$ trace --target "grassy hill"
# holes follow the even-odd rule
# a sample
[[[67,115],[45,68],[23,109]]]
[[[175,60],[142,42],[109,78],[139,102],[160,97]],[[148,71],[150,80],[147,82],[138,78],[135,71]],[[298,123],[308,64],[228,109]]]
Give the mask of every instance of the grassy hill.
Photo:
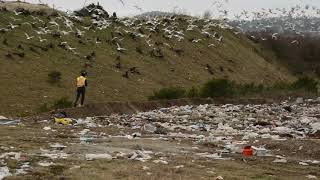
[[[75,79],[81,70],[85,69],[88,71],[89,85],[87,96],[87,102],[101,102],[115,100],[143,100],[155,90],[162,87],[177,86],[189,87],[200,84],[212,78],[226,78],[240,82],[270,83],[281,80],[293,80],[294,78],[288,71],[271,58],[272,54],[260,51],[259,45],[253,43],[243,35],[235,33],[232,29],[224,27],[219,21],[199,19],[185,16],[165,17],[154,19],[117,19],[113,18],[105,19],[103,24],[93,25],[98,22],[89,17],[80,18],[63,15],[53,15],[30,13],[24,13],[17,15],[13,12],[3,9],[0,13],[0,79],[2,84],[0,88],[0,114],[17,114],[34,112],[40,106],[45,103],[49,104],[62,97],[74,98],[75,87]],[[53,71],[59,71],[62,75],[61,82],[57,85],[48,84],[48,74]],[[187,30],[190,24],[198,26],[191,30]],[[127,50],[117,51],[117,44]],[[170,27],[171,34],[166,31]],[[28,41],[26,33],[31,37]],[[39,37],[47,40],[40,41]],[[205,34],[203,29],[211,35]],[[196,44],[197,39],[202,39]],[[124,77],[127,71],[128,77]]]

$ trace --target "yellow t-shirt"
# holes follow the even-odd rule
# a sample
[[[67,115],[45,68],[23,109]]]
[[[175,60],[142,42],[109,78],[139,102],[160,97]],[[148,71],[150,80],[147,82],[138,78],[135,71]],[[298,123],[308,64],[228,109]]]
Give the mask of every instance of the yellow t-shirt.
[[[77,78],[77,87],[84,87],[85,86],[86,78],[83,76],[81,76]]]

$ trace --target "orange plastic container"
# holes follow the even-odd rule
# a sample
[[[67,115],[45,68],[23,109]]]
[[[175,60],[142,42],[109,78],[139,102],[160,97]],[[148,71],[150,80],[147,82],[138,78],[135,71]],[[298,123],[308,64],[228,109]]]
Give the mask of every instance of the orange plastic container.
[[[251,146],[246,146],[245,148],[244,146],[243,153],[241,153],[245,156],[252,156],[253,154],[253,148],[252,150]]]

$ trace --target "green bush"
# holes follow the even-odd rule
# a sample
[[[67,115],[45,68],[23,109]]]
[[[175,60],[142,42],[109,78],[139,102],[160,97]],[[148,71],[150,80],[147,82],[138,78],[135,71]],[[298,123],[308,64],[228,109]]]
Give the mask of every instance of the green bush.
[[[276,82],[272,85],[268,87],[267,86],[267,90],[290,90],[291,88],[291,84],[287,82],[281,81],[277,81],[279,82]]]
[[[295,89],[302,89],[312,92],[317,92],[318,88],[318,84],[317,80],[314,79],[309,77],[302,77],[300,78],[292,84],[292,88]]]
[[[61,109],[68,108],[72,107],[72,103],[73,105],[72,101],[68,100],[68,98],[64,97],[62,98],[61,98],[57,100],[53,103],[53,108],[56,109]]]
[[[189,89],[186,95],[188,98],[192,98],[199,97],[199,91],[197,87],[194,86],[190,89]]]
[[[249,84],[244,84],[236,85],[235,90],[236,90],[238,95],[242,95],[251,94],[264,92],[262,91],[265,89],[263,85],[262,84],[258,85],[254,84],[255,83],[251,83]]]
[[[185,95],[186,91],[183,88],[179,87],[172,87],[168,88],[163,88],[157,91],[154,91],[153,95],[148,97],[150,101],[151,100],[158,100],[173,99],[177,99],[185,97]]]
[[[61,76],[62,76],[61,72],[57,71],[51,71],[48,75],[48,82],[51,84],[59,84],[62,78]]]
[[[38,112],[43,113],[41,112],[46,112],[50,111],[50,108],[47,103],[42,104],[38,109]]]
[[[203,86],[200,93],[201,97],[229,97],[235,95],[235,89],[234,91],[235,86],[236,85],[232,82],[226,79],[212,79],[203,85]]]

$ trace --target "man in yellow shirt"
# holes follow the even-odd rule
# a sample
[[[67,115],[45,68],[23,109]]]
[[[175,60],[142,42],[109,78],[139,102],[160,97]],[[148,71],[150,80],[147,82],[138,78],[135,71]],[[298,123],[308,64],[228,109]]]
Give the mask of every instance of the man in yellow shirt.
[[[74,104],[74,107],[76,107],[79,99],[81,95],[81,106],[83,106],[85,97],[86,87],[88,85],[87,82],[87,78],[86,80],[87,73],[84,71],[82,71],[81,74],[82,75],[78,77],[76,83],[77,88],[76,93],[77,91],[76,100]]]

